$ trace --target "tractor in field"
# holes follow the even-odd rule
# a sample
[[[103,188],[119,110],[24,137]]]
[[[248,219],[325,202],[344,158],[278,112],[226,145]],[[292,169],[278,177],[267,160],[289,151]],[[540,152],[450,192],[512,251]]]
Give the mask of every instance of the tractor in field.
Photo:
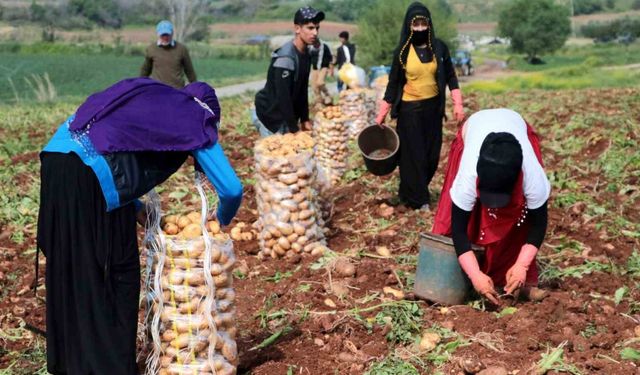
[[[452,58],[452,62],[456,70],[457,76],[468,76],[473,74],[474,70],[470,52],[462,50],[458,50]]]

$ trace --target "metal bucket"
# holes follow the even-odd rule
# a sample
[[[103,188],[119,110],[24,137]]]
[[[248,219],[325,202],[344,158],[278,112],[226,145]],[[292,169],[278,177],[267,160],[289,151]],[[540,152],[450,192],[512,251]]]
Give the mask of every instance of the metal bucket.
[[[375,175],[380,176],[386,175],[392,172],[396,168],[399,146],[400,144],[398,135],[392,128],[385,125],[381,126],[373,125],[365,128],[357,135],[357,143],[363,157],[367,170]],[[389,151],[387,155],[376,156],[375,153],[384,150]]]
[[[427,233],[422,233],[419,245],[419,254],[414,287],[414,292],[416,296],[427,300],[445,305],[457,305],[463,303],[470,289],[471,284],[458,262],[452,239],[444,236]],[[473,245],[472,249],[478,257],[483,255],[481,247]]]

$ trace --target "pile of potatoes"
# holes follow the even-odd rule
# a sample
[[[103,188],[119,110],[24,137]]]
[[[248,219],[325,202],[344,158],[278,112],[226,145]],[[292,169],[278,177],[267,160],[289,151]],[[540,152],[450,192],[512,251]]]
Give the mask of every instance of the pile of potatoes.
[[[163,233],[167,236],[174,236],[179,239],[194,239],[202,236],[202,217],[200,213],[195,211],[184,215],[167,215],[161,218],[161,226]],[[221,232],[220,224],[216,221],[212,220],[213,221],[206,221],[206,228],[210,235],[216,239],[223,240],[227,238],[225,234]]]
[[[340,92],[339,104],[342,112],[346,118],[345,123],[349,130],[349,135],[353,137],[356,135],[369,124],[369,109],[367,108],[366,99],[363,89],[348,89]]]
[[[276,258],[289,254],[305,252],[317,254],[324,251],[324,224],[320,215],[317,202],[318,196],[316,184],[317,172],[316,162],[314,158],[314,140],[307,132],[298,132],[294,134],[275,135],[259,140],[256,144],[254,152],[256,163],[256,194],[258,206],[260,231],[258,236],[261,250],[260,256]]]
[[[330,186],[335,186],[346,170],[347,166],[349,132],[345,122],[345,118],[337,105],[331,107],[327,107],[316,115],[314,119],[313,136],[316,141],[315,154],[319,174],[319,178],[325,182]]]
[[[211,235],[208,249],[202,234],[201,217],[193,213],[185,216],[167,216],[162,219],[164,238],[164,251],[155,257],[153,268],[153,289],[154,300],[153,311],[157,319],[152,319],[151,331],[155,342],[153,354],[157,360],[157,375],[202,374],[235,375],[238,362],[236,342],[237,330],[235,316],[235,292],[232,286],[232,271],[235,261],[232,242],[228,235],[220,231],[218,223],[214,221],[207,222],[207,229]],[[176,233],[175,227],[181,230]]]
[[[370,125],[374,124],[377,113],[377,109],[378,93],[373,89],[364,89],[363,92],[364,99],[366,112],[368,116],[367,122],[369,126]]]
[[[252,241],[258,237],[258,232],[245,223],[243,222],[238,222],[230,231],[230,236],[233,241]]]

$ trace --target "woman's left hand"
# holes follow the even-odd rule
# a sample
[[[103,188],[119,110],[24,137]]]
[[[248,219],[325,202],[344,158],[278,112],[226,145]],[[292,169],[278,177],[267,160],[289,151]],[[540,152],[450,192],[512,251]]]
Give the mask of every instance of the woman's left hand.
[[[455,120],[460,126],[464,121],[465,117],[462,96],[461,91],[458,87],[458,89],[451,90],[451,96],[453,103],[453,112]]]
[[[523,286],[525,282],[527,273],[527,268],[517,263],[516,263],[507,271],[506,276],[506,285],[504,289],[507,294],[512,294],[516,290]]]

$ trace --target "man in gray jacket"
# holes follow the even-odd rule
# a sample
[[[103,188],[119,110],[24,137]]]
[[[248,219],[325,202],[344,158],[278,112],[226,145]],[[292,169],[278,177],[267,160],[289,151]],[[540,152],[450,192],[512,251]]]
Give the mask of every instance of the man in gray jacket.
[[[294,17],[295,38],[283,45],[272,54],[265,87],[256,94],[255,99],[256,112],[254,118],[254,124],[263,137],[277,133],[281,134],[311,129],[311,123],[309,119],[308,96],[308,85],[310,69],[310,58],[307,46],[315,44],[318,38],[319,24],[324,18],[324,13],[309,7],[303,7],[298,10]]]

